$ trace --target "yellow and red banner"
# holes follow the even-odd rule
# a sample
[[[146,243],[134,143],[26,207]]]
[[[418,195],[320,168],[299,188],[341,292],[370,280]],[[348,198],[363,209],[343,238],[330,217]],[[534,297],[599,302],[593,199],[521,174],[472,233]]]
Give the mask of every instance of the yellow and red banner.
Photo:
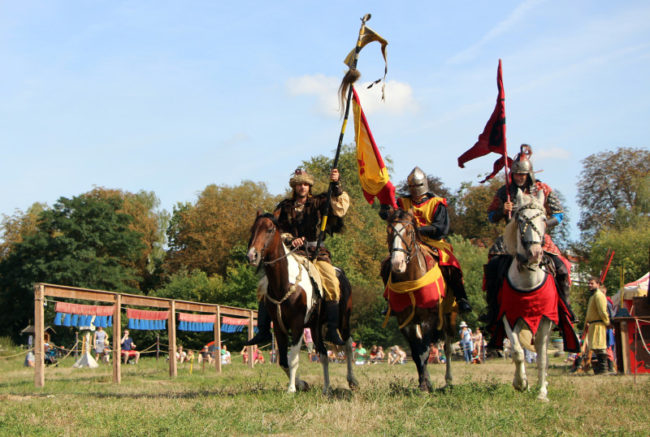
[[[389,178],[389,174],[370,130],[357,93],[353,86],[353,108],[355,132],[356,154],[359,178],[365,198],[370,204],[374,203],[374,199],[376,196],[380,203],[390,205],[394,208],[397,208],[395,197],[395,189]]]

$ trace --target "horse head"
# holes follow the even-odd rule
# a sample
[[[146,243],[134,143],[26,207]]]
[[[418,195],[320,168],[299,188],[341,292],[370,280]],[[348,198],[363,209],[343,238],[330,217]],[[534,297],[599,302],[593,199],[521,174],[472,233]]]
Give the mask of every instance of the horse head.
[[[411,211],[404,211],[400,209],[395,209],[390,212],[387,218],[387,241],[391,259],[391,267],[393,272],[401,274],[405,272],[410,261],[417,251],[418,245],[415,220]]]
[[[251,228],[251,237],[249,241],[247,256],[250,264],[254,266],[259,266],[261,261],[266,254],[275,252],[280,242],[280,234],[277,219],[273,214],[268,213],[262,214],[258,211],[256,219]]]
[[[542,246],[546,229],[546,214],[544,206],[544,193],[539,189],[535,195],[527,195],[518,190],[513,214],[513,219],[506,227],[504,234],[504,242],[507,252],[515,256],[520,263],[530,268],[537,268],[542,260],[543,252]]]

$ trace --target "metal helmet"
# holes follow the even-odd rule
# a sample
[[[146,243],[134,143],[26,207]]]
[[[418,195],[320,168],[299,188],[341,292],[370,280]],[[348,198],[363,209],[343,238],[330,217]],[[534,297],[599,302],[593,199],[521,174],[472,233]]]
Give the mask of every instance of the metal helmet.
[[[511,169],[511,174],[526,174],[529,176],[531,184],[535,184],[535,176],[533,167],[532,162],[530,158],[532,155],[532,148],[527,144],[522,144],[520,148],[520,152],[515,158],[512,164]]]
[[[429,190],[428,184],[428,180],[426,175],[419,167],[415,167],[409,175],[407,179],[408,188],[410,193],[412,197],[418,197],[426,194]]]

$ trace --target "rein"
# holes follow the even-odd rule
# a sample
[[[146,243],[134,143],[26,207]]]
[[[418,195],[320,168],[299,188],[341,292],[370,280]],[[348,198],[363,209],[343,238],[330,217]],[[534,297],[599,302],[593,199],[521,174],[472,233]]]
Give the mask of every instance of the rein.
[[[389,250],[391,256],[393,252],[404,252],[406,255],[406,263],[408,264],[410,261],[414,251],[415,251],[417,257],[418,246],[414,227],[411,221],[396,221],[392,223],[388,223],[388,226],[392,229],[394,237],[393,238]],[[393,223],[397,223],[404,225],[411,225],[412,227],[408,234],[411,236],[411,244],[409,245],[401,234],[395,227]],[[406,249],[393,247],[394,243],[395,237],[399,237]]]
[[[519,237],[521,242],[525,248],[529,248],[533,244],[542,243],[544,238],[544,233],[535,225],[534,220],[540,217],[545,217],[545,213],[544,209],[531,203],[518,208],[515,214],[517,222],[517,226],[519,231]],[[537,266],[530,264],[525,256],[517,252],[516,257],[518,264],[518,268],[520,271],[524,268],[530,271],[535,271]],[[539,241],[529,240],[525,239],[525,235],[528,229],[531,229],[533,233],[539,237]],[[520,212],[525,210],[537,210],[536,214],[530,217],[521,217]]]
[[[283,333],[288,334],[288,332],[282,320],[282,315],[281,306],[291,295],[295,293],[297,289],[296,285],[302,280],[303,269],[299,266],[299,273],[293,284],[289,283],[290,285],[284,295],[279,299],[275,299],[268,294],[268,286],[263,298],[276,306],[278,324]],[[273,237],[278,230],[277,225],[273,222],[273,226],[266,231],[267,233],[265,243],[260,253],[260,256],[263,260],[266,250],[271,242]],[[263,265],[268,266],[272,265],[283,259],[287,258],[301,247],[297,246],[278,257],[269,261],[264,261],[259,264],[258,269]]]

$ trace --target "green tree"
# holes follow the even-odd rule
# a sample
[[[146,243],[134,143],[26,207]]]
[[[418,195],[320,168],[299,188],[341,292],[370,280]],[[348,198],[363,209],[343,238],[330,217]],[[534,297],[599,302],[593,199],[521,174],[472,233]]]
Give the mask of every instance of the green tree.
[[[24,238],[36,232],[39,214],[46,209],[48,205],[41,203],[34,203],[24,212],[18,210],[11,216],[4,215],[0,224],[0,232],[1,237],[0,244],[0,260],[6,258],[15,244],[22,242]]]
[[[578,202],[581,208],[581,215],[578,225],[583,234],[584,239],[588,240],[595,236],[601,228],[616,224],[617,210],[631,210],[633,215],[649,213],[647,198],[643,201],[643,192],[648,190],[648,176],[650,172],[650,150],[639,148],[620,147],[615,151],[606,151],[590,155],[582,161],[583,166],[578,184]]]
[[[0,304],[5,314],[0,320],[0,335],[9,335],[17,338],[19,331],[28,323],[33,313],[33,286],[35,282],[45,282],[90,288],[129,292],[138,292],[137,287],[140,279],[132,265],[139,258],[142,248],[141,235],[130,228],[133,218],[126,214],[118,212],[122,207],[122,200],[118,198],[99,199],[82,195],[69,199],[62,196],[52,208],[44,211],[40,214],[36,231],[14,245],[7,258],[0,261]]]
[[[167,232],[169,247],[164,265],[165,270],[169,275],[184,269],[191,271],[196,269],[201,270],[211,275],[217,273],[222,275],[226,272],[229,255],[234,246],[248,240],[250,229],[257,210],[272,210],[277,202],[277,198],[269,194],[265,184],[246,181],[235,187],[208,185],[199,196],[195,204],[178,204],[174,209]]]

